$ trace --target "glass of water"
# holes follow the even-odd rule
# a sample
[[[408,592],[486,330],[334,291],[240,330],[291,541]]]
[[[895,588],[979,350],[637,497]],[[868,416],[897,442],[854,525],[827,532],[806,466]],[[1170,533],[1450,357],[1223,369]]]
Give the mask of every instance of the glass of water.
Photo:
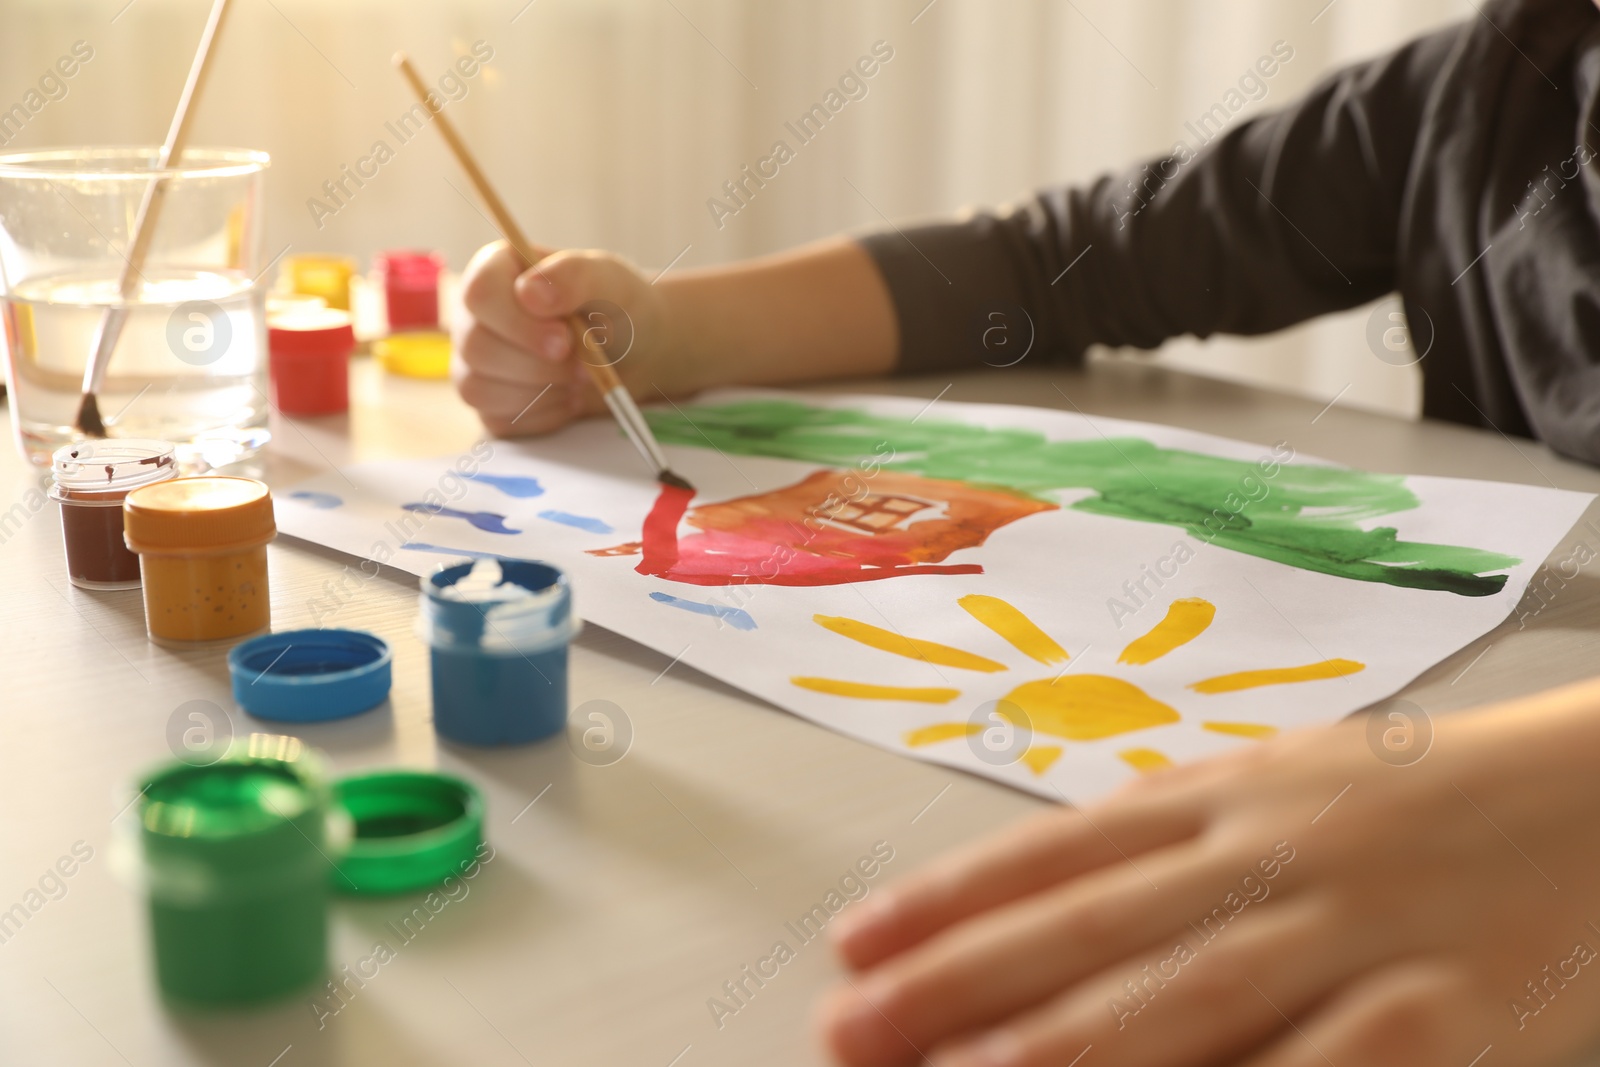
[[[55,448],[83,437],[76,425],[85,368],[107,310],[121,308],[126,316],[96,399],[109,436],[162,439],[176,445],[180,463],[189,470],[221,466],[253,454],[269,440],[263,275],[263,177],[270,158],[263,152],[231,149],[187,149],[176,166],[158,169],[159,148],[102,146],[0,154],[0,299],[13,425],[21,451],[36,465],[48,466]],[[126,300],[120,287],[141,202],[154,181],[166,182],[165,199],[145,258]]]

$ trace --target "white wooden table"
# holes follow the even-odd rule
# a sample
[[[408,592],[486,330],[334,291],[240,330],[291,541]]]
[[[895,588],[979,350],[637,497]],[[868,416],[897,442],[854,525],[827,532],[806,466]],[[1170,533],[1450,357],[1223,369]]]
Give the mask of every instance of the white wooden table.
[[[878,750],[806,723],[595,626],[573,647],[572,702],[604,697],[625,709],[636,734],[627,757],[605,768],[579,762],[563,740],[494,752],[439,745],[430,727],[426,654],[412,633],[417,581],[394,570],[363,581],[329,623],[378,632],[396,649],[392,699],[375,713],[298,732],[329,755],[335,774],[388,763],[443,768],[472,778],[486,793],[494,861],[406,944],[385,927],[410,911],[417,899],[339,900],[333,920],[333,966],[356,965],[383,938],[398,952],[334,1014],[320,1016],[306,997],[252,1013],[190,1018],[164,1008],[153,988],[142,904],[117,867],[115,841],[132,830],[129,781],[140,768],[169,757],[169,721],[182,703],[205,699],[229,710],[234,731],[273,730],[232,708],[223,652],[171,653],[146,642],[138,591],[91,595],[67,583],[54,504],[30,511],[28,491],[42,483],[7,444],[0,454],[0,628],[6,654],[0,691],[0,910],[39,903],[17,930],[0,927],[0,1064],[297,1067],[316,1064],[792,1065],[822,1062],[808,1030],[811,1002],[837,972],[823,943],[808,944],[719,1029],[706,1002],[768,950],[877,841],[895,849],[880,882],[1040,804],[998,785]],[[851,384],[854,389],[970,401],[1035,403],[1189,427],[1382,471],[1469,476],[1600,491],[1600,473],[1494,432],[1397,420],[1118,361],[1073,374],[1014,369],[958,378]],[[1433,714],[1593,675],[1600,661],[1600,580],[1587,572],[1547,582],[1546,605],[1506,624],[1424,675],[1405,695]],[[481,431],[447,385],[384,377],[365,361],[357,368],[350,416],[277,423],[263,477],[279,488],[335,463],[461,452]],[[270,548],[274,628],[313,625],[311,603],[349,562],[337,554],[285,538]],[[1593,510],[1551,559],[1568,559],[1580,538],[1600,553],[1600,517]],[[80,841],[94,856],[57,884],[45,874]],[[27,896],[42,880],[55,896]]]

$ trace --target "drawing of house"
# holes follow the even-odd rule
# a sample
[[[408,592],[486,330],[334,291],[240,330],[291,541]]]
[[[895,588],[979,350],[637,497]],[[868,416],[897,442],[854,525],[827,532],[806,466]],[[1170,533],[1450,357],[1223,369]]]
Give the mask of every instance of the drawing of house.
[[[769,584],[819,586],[869,581],[910,574],[982,574],[981,565],[943,562],[959,550],[981,546],[992,532],[1027,515],[1057,509],[1055,504],[1006,489],[929,478],[904,472],[824,469],[781,489],[688,508],[693,494],[664,486],[644,526],[644,540],[591,551],[596,556],[641,555],[638,572],[695,585]],[[679,532],[685,522],[699,533]]]

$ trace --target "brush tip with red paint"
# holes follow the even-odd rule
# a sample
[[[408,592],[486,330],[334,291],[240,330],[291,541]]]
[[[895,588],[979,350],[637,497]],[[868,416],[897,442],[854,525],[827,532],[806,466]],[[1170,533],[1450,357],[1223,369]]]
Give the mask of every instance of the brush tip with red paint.
[[[694,486],[680,475],[668,468],[663,468],[658,473],[658,480],[660,484],[691,493],[695,492]]]

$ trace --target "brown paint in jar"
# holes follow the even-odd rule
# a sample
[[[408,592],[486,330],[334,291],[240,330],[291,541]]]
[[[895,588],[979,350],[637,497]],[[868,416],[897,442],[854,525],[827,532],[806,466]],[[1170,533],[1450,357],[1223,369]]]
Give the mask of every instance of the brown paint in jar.
[[[127,494],[137,488],[173,479],[178,473],[173,444],[145,439],[107,439],[64,446],[53,453],[51,498],[59,503],[68,576],[74,585],[91,590],[135,589],[141,584],[138,558],[125,546],[122,505]]]

